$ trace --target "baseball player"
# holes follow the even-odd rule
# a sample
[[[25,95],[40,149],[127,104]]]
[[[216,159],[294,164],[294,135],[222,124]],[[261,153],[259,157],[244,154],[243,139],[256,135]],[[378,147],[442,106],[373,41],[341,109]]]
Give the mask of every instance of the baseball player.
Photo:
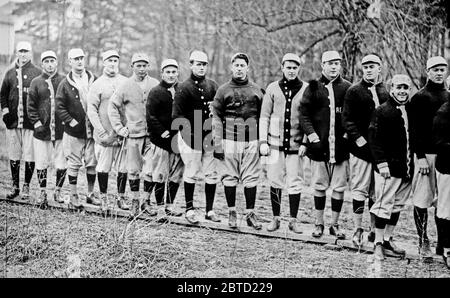
[[[369,144],[375,163],[375,192],[376,200],[370,210],[375,217],[375,240],[374,255],[376,259],[383,260],[386,250],[395,255],[404,255],[405,251],[394,244],[393,239],[393,232],[406,201],[410,195],[411,187],[411,179],[413,172],[413,162],[408,127],[411,122],[406,108],[411,90],[411,81],[407,75],[396,75],[391,79],[390,98],[376,109],[369,127]]]
[[[157,215],[156,211],[151,209],[150,202],[150,196],[153,189],[152,177],[144,175],[144,192],[147,194],[142,203],[139,192],[141,172],[146,172],[145,168],[148,161],[146,155],[150,147],[150,142],[148,137],[146,115],[146,103],[148,95],[151,89],[159,84],[158,80],[151,77],[148,74],[150,60],[147,54],[141,53],[136,53],[132,56],[131,65],[134,74],[122,84],[121,84],[110,100],[108,108],[109,119],[114,130],[119,136],[126,139],[126,160],[129,183],[131,191],[133,196],[131,210],[133,216],[137,216],[141,209],[151,216]],[[121,114],[125,114],[125,119],[122,119]]]
[[[443,256],[444,262],[448,269],[450,269],[450,99],[447,100],[438,111],[434,119],[433,130],[433,136],[437,154],[435,163],[437,179],[437,190],[438,195],[436,213],[436,222],[443,252]]]
[[[165,215],[174,216],[180,216],[183,214],[174,210],[173,205],[182,178],[184,166],[179,154],[174,153],[171,147],[172,143],[172,139],[175,135],[176,131],[171,130],[172,116],[172,105],[175,94],[178,89],[178,64],[176,60],[172,59],[164,59],[161,64],[161,80],[160,84],[152,89],[149,93],[146,106],[147,112],[147,122],[151,143],[148,172],[147,175],[151,176],[152,180],[155,185],[155,196],[158,207],[158,220],[163,220]],[[164,194],[167,180],[168,190],[166,194],[166,204],[164,209]]]
[[[311,80],[300,103],[300,120],[301,126],[307,136],[307,154],[311,161],[311,184],[314,189],[314,198],[316,213],[316,220],[315,229],[312,236],[317,238],[323,236],[324,224],[324,212],[326,200],[326,189],[331,188],[332,192],[331,199],[332,223],[329,229],[330,235],[334,235],[339,239],[345,239],[345,234],[339,229],[338,220],[343,204],[344,192],[348,178],[348,163],[349,155],[347,142],[341,120],[345,94],[351,84],[340,76],[341,64],[341,57],[337,51],[327,51],[322,54],[322,77],[318,80]]]
[[[364,201],[368,198],[369,210],[374,202],[373,194],[374,190],[374,177],[372,165],[373,161],[368,142],[368,130],[373,111],[381,104],[388,100],[389,94],[382,82],[381,73],[381,59],[376,55],[371,54],[363,57],[361,62],[362,66],[363,76],[361,80],[353,85],[347,90],[344,102],[344,108],[342,118],[344,128],[348,136],[349,141],[350,157],[349,161],[350,169],[350,188],[353,200],[353,212],[355,231],[352,240],[355,246],[360,247],[362,244],[363,236],[362,221],[364,209]],[[374,217],[371,215],[371,231],[368,238],[372,243],[374,240]]]
[[[85,68],[85,55],[83,50],[79,48],[73,48],[68,53],[69,63],[72,69],[61,82],[57,89],[56,98],[56,114],[64,122],[63,147],[64,153],[67,163],[69,184],[71,193],[70,204],[73,208],[82,208],[77,189],[78,172],[83,165],[85,166],[88,186],[88,194],[85,201],[89,204],[100,205],[101,203],[94,194],[94,188],[96,173],[95,168],[97,164],[94,151],[94,144],[92,127],[86,114],[87,110],[87,98],[89,88],[96,78],[92,73]]]
[[[20,161],[22,158],[25,162],[25,177],[22,192],[22,199],[29,199],[29,184],[33,175],[35,165],[34,161],[33,142],[33,125],[30,123],[26,108],[27,106],[28,91],[32,80],[41,74],[41,70],[34,65],[31,61],[32,53],[32,48],[30,42],[20,41],[16,47],[16,54],[17,58],[13,67],[6,72],[2,84],[0,91],[0,99],[4,123],[7,129],[6,134],[12,179],[13,186],[11,192],[6,195],[6,199],[15,199],[19,194]]]
[[[281,68],[283,75],[281,79],[270,84],[267,88],[262,102],[259,131],[260,141],[260,152],[262,156],[269,156],[267,163],[267,174],[270,185],[270,194],[273,214],[274,218],[267,228],[268,231],[274,231],[280,228],[280,215],[282,190],[286,185],[289,196],[290,213],[291,219],[288,226],[294,233],[303,233],[297,223],[297,217],[300,200],[304,185],[303,176],[303,156],[306,150],[303,140],[303,133],[300,127],[299,118],[299,103],[308,84],[298,78],[300,67],[300,59],[298,55],[291,53],[286,53],[282,59]]]
[[[117,187],[118,193],[116,197],[117,206],[121,209],[125,210],[129,210],[125,197],[125,190],[127,178],[127,172],[125,160],[126,156],[125,150],[121,149],[121,141],[113,129],[108,116],[108,107],[111,96],[127,78],[119,73],[119,62],[120,56],[116,50],[107,50],[102,54],[103,66],[104,64],[103,73],[91,86],[88,94],[87,103],[87,114],[94,129],[95,151],[97,162],[96,172],[100,191],[100,199],[105,210],[108,206],[108,198],[107,193],[109,173],[114,163],[118,164]]]
[[[33,143],[34,149],[37,174],[41,192],[37,202],[43,206],[47,206],[47,194],[46,190],[47,184],[47,169],[53,162],[56,169],[56,176],[55,189],[53,197],[56,202],[61,203],[65,201],[61,198],[61,188],[65,180],[66,170],[66,162],[62,147],[63,125],[60,119],[56,114],[56,107],[55,96],[58,86],[65,77],[57,72],[57,66],[58,62],[57,57],[54,51],[46,51],[41,54],[41,62],[43,73],[31,82],[27,107],[28,114],[30,122],[34,127],[34,138]]]
[[[177,140],[180,153],[185,169],[183,174],[185,198],[186,202],[186,212],[185,217],[188,222],[195,224],[199,222],[196,214],[194,208],[193,196],[196,182],[201,180],[204,175],[205,183],[206,211],[205,219],[215,222],[219,222],[220,220],[213,210],[216,185],[219,179],[216,160],[213,157],[213,153],[207,145],[203,146],[204,142],[206,136],[211,134],[212,120],[210,116],[210,110],[209,105],[213,100],[218,86],[216,82],[206,78],[208,59],[206,53],[196,50],[191,53],[189,60],[190,64],[191,74],[189,78],[180,84],[178,90],[175,95],[172,114],[172,129],[178,129],[182,127],[178,134]]]
[[[431,206],[436,195],[436,174],[435,170],[436,148],[432,140],[432,127],[433,119],[441,105],[446,102],[449,96],[448,90],[446,90],[444,82],[447,71],[447,61],[442,57],[436,56],[427,60],[427,84],[415,94],[411,99],[410,109],[411,119],[411,132],[412,148],[415,155],[415,171],[412,186],[412,199],[414,207],[414,217],[419,239],[419,253],[425,258],[431,257],[431,253],[429,241],[427,234],[428,210]],[[442,254],[442,248],[440,238],[438,233],[438,245],[436,249],[436,254]]]
[[[249,57],[243,53],[237,53],[232,56],[231,63],[232,77],[230,81],[220,86],[212,104],[212,109],[214,124],[213,137],[216,147],[215,154],[216,158],[221,159],[223,168],[222,181],[229,210],[229,226],[237,229],[236,196],[236,188],[240,180],[244,186],[244,194],[246,202],[246,217],[247,225],[259,230],[263,226],[258,221],[254,210],[260,174],[258,135],[258,124],[263,93],[262,89],[248,79]]]

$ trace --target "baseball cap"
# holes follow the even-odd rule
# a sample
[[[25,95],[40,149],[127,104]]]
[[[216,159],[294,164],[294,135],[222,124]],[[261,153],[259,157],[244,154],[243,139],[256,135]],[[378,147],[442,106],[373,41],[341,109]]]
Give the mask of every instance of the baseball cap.
[[[104,61],[111,57],[115,57],[120,58],[120,56],[116,50],[109,50],[105,51],[102,55],[102,60]]]
[[[448,66],[446,59],[440,56],[436,56],[429,58],[427,61],[427,70],[428,70],[433,67],[440,65]]]
[[[283,56],[282,61],[282,63],[283,65],[285,61],[292,61],[298,64],[299,66],[301,63],[301,61],[299,56],[295,54],[291,53],[287,53]]]
[[[46,51],[45,51],[41,53],[41,61],[45,60],[45,59],[50,57],[56,59],[57,59],[56,53],[54,51],[50,50]]]
[[[247,54],[239,52],[239,53],[234,54],[231,59],[231,62],[232,64],[235,59],[241,59],[245,60],[248,65],[249,63],[249,58]]]
[[[392,77],[391,82],[392,85],[399,85],[403,84],[409,86],[407,87],[411,87],[412,82],[411,81],[409,77],[409,76],[402,74],[397,74]]]
[[[174,66],[178,68],[179,68],[177,61],[174,59],[166,59],[164,60],[163,60],[161,64],[161,68],[159,69],[163,70],[165,67],[170,66]]]
[[[23,50],[30,51],[32,50],[32,48],[31,43],[26,41],[22,41],[18,42],[16,47],[17,51]]]
[[[334,60],[342,60],[342,59],[337,51],[327,51],[322,54],[322,63]]]
[[[196,61],[208,63],[208,61],[207,54],[201,51],[196,50],[192,52],[190,56],[189,61]]]
[[[83,50],[79,48],[74,48],[70,50],[69,50],[68,54],[68,58],[71,59],[73,59],[79,57],[84,57],[85,55]]]
[[[378,56],[373,54],[369,54],[369,55],[364,56],[361,62],[361,64],[373,63],[377,63],[377,64],[381,65],[381,60]]]
[[[148,55],[144,53],[134,53],[132,57],[132,64],[134,64],[136,62],[142,61],[148,63],[150,63],[150,60]]]

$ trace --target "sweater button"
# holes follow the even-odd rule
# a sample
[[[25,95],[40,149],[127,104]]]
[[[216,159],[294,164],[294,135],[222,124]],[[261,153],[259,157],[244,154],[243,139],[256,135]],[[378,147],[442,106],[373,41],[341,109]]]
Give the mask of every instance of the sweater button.
[[[204,96],[201,96],[201,99],[204,99]]]

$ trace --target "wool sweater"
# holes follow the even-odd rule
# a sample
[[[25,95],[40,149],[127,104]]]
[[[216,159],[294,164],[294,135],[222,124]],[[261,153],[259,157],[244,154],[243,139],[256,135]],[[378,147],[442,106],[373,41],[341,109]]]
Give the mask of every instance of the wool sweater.
[[[173,87],[176,94],[178,88],[178,84],[172,85],[167,84],[164,80],[159,85],[153,88],[149,93],[146,106],[147,124],[151,142],[157,146],[172,153],[171,144],[172,137],[176,134],[177,130],[171,130],[172,118],[172,109],[174,96],[169,89]],[[166,131],[170,131],[170,137],[166,138],[162,138],[161,135]]]
[[[113,129],[108,116],[108,109],[109,101],[113,94],[118,88],[127,78],[121,74],[117,74],[114,76],[110,76],[105,73],[102,74],[92,85],[89,90],[87,102],[87,114],[94,129],[94,138],[95,142],[107,147],[112,146],[119,146],[118,136]],[[123,119],[123,113],[121,113],[122,117]]]
[[[61,140],[63,135],[64,128],[61,120],[56,113],[56,95],[58,86],[64,78],[64,76],[58,73],[54,74],[50,79],[48,74],[44,73],[32,80],[30,87],[27,108],[28,115],[30,122],[34,127],[34,137],[41,140],[46,141]]]
[[[0,101],[3,115],[8,114],[9,123],[5,123],[7,128],[10,129],[18,128],[33,129],[33,125],[30,123],[27,111],[27,104],[29,88],[32,80],[43,72],[38,68],[30,61],[21,67],[20,68],[16,60],[14,67],[9,69],[5,74],[0,91]]]
[[[73,76],[73,72],[69,72],[59,85],[56,94],[56,115],[60,118],[64,125],[64,131],[69,135],[77,138],[86,139],[92,138],[92,126],[89,121],[86,114],[86,105],[75,82]],[[89,85],[90,87],[96,78],[91,72],[86,70]],[[76,124],[72,126],[73,120],[75,120]]]
[[[445,102],[437,112],[433,124],[433,139],[437,154],[436,158],[436,162],[435,166],[438,171],[443,174],[450,175],[450,101]]]
[[[349,158],[349,154],[347,140],[344,136],[345,132],[343,128],[341,119],[345,94],[351,83],[339,76],[332,81],[331,85],[334,95],[334,113],[335,117],[334,126],[334,143],[330,144],[329,139],[330,135],[330,118],[331,120],[329,92],[326,87],[330,82],[323,74],[320,79],[310,81],[300,102],[300,126],[308,137],[307,148],[307,156],[311,159],[317,161],[331,161],[330,146],[331,144],[335,149],[335,162],[339,163]],[[316,136],[319,140],[318,144],[311,142]]]
[[[216,144],[220,144],[223,139],[238,141],[251,141],[258,140],[258,124],[262,100],[264,94],[262,89],[258,85],[248,79],[241,81],[233,79],[218,88],[216,95],[212,104],[213,124],[214,128],[213,133],[213,137]]]
[[[285,152],[289,154],[296,154],[303,139],[303,132],[300,126],[299,115],[299,109],[300,101],[308,84],[296,78],[294,81],[289,81],[283,77],[281,80],[273,82],[267,87],[262,103],[259,125],[259,136],[261,142],[268,142],[271,148]]]
[[[173,121],[178,121],[185,119],[190,131],[184,128],[180,129],[181,135],[187,145],[196,150],[204,150],[203,145],[203,141],[206,136],[211,134],[212,126],[212,120],[210,116],[210,104],[213,100],[217,90],[218,86],[215,81],[202,77],[200,78],[192,74],[189,78],[180,84],[173,103],[172,116]],[[201,132],[198,130],[201,128]]]
[[[376,106],[372,93],[369,89],[374,87],[378,98],[378,104],[381,105],[389,99],[389,94],[383,83],[373,84],[361,79],[360,81],[352,85],[346,92],[342,117],[342,124],[346,132],[349,139],[349,148],[351,153],[355,156],[368,162],[372,162],[373,160],[368,143],[368,130],[372,116]],[[366,143],[366,144],[362,146],[358,145],[357,142],[362,137]]]
[[[141,88],[137,81],[136,75],[133,74],[133,76],[124,81],[124,82],[112,96],[109,103],[108,110],[109,119],[114,130],[117,134],[125,125],[128,129],[130,138],[136,138],[143,137],[148,135],[147,129],[146,112],[146,103],[148,95],[151,89],[159,84],[159,81],[147,75],[144,80],[144,88]],[[126,123],[123,122],[121,115],[122,110],[126,119]]]
[[[409,111],[411,118],[411,124],[410,126],[413,152],[417,155],[418,158],[424,158],[426,154],[436,154],[436,149],[435,144],[432,139],[432,130],[433,120],[437,111],[441,106],[441,105],[449,100],[450,96],[450,92],[446,90],[444,84],[436,84],[429,80],[424,87],[417,92],[411,99],[411,102],[409,106]]]

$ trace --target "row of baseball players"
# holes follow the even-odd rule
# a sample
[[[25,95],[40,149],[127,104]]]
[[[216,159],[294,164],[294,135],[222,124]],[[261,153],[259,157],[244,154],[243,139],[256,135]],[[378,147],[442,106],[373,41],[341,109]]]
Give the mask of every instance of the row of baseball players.
[[[405,254],[391,239],[401,212],[413,189],[414,217],[419,237],[419,251],[425,259],[431,256],[430,243],[427,234],[428,210],[434,203],[438,240],[437,253],[443,255],[446,262],[450,248],[450,167],[448,102],[450,97],[444,83],[448,63],[441,57],[432,57],[427,62],[427,84],[410,99],[411,81],[407,75],[395,75],[392,79],[389,93],[381,80],[382,61],[377,55],[366,55],[361,62],[364,77],[353,85],[341,77],[341,57],[337,51],[325,51],[322,56],[322,72],[320,78],[306,83],[298,78],[301,61],[296,54],[289,53],[283,56],[281,63],[282,78],[268,85],[265,91],[248,78],[249,58],[244,52],[233,55],[231,61],[232,79],[221,86],[206,77],[208,58],[205,52],[193,51],[189,58],[191,76],[183,82],[178,84],[179,66],[175,59],[165,59],[161,65],[161,82],[149,76],[149,57],[141,52],[133,55],[131,63],[133,74],[129,79],[119,73],[119,53],[113,49],[103,53],[103,74],[98,78],[85,68],[84,52],[80,49],[71,49],[68,54],[71,70],[65,77],[57,73],[57,57],[53,51],[42,52],[41,59],[43,72],[31,63],[31,45],[27,42],[18,42],[16,65],[6,73],[1,89],[1,105],[7,130],[13,188],[7,197],[11,199],[19,195],[20,159],[25,160],[25,181],[22,192],[26,199],[35,164],[41,192],[38,202],[46,204],[47,169],[54,160],[56,171],[55,201],[62,202],[60,191],[67,172],[71,193],[70,204],[78,209],[81,205],[77,190],[78,171],[83,165],[86,169],[88,189],[87,202],[105,208],[110,204],[107,194],[108,177],[113,165],[117,170],[117,206],[129,210],[124,194],[127,179],[132,193],[132,215],[142,210],[163,220],[166,215],[181,216],[172,206],[179,186],[183,180],[186,205],[186,219],[194,224],[199,222],[193,203],[195,182],[205,179],[206,220],[220,221],[213,208],[217,182],[222,182],[229,211],[228,225],[237,228],[236,187],[240,181],[244,187],[247,224],[258,230],[262,227],[254,211],[257,191],[262,166],[267,168],[273,217],[266,230],[275,231],[280,227],[280,208],[283,188],[287,190],[290,210],[289,230],[302,234],[297,218],[301,195],[304,190],[303,164],[305,155],[309,157],[316,215],[314,237],[321,237],[324,231],[324,214],[327,190],[331,189],[332,221],[328,231],[339,239],[346,238],[338,224],[346,186],[350,179],[355,231],[352,240],[359,247],[363,241],[362,220],[365,200],[370,204],[371,230],[367,239],[375,243],[374,255],[382,260],[385,249],[394,254]],[[158,209],[150,208],[150,196],[154,188]],[[100,192],[100,201],[93,192],[97,176]],[[142,177],[145,197],[141,199],[139,190]],[[266,157],[264,163],[259,162],[262,155]]]

